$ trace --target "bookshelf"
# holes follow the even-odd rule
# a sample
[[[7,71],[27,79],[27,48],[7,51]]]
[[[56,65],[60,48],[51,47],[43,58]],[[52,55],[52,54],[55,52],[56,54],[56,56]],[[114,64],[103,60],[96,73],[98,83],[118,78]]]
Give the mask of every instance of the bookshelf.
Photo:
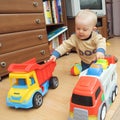
[[[62,43],[62,40],[61,39],[65,40],[68,37],[67,24],[66,10],[65,7],[65,0],[43,0],[43,5],[44,13],[45,17],[46,27],[48,38],[48,40],[50,51],[53,49],[54,49]],[[57,43],[58,42],[60,43]]]

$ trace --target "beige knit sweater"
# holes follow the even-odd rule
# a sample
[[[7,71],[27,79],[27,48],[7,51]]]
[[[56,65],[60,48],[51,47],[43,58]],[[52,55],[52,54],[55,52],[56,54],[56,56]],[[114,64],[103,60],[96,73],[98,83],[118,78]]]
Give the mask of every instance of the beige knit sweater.
[[[73,48],[75,47],[78,54],[82,61],[88,64],[90,64],[93,60],[95,57],[96,50],[99,48],[103,48],[106,52],[106,39],[99,34],[97,32],[93,31],[91,38],[87,40],[82,40],[78,39],[76,35],[75,34],[71,35],[71,37],[63,42],[63,44],[62,44],[55,50],[59,52],[61,56],[72,49]]]

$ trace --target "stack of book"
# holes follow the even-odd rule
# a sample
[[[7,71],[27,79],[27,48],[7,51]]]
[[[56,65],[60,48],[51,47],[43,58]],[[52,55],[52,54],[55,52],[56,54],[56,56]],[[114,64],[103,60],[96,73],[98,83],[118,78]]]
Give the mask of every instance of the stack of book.
[[[63,21],[62,12],[61,0],[45,0],[43,1],[43,5],[45,16],[46,25],[47,24],[52,24],[59,23]]]
[[[48,34],[49,47],[50,51],[51,52],[61,44],[62,44],[63,41],[66,40],[66,32],[68,28],[66,27],[68,26],[65,26],[58,28],[54,30],[49,33]]]

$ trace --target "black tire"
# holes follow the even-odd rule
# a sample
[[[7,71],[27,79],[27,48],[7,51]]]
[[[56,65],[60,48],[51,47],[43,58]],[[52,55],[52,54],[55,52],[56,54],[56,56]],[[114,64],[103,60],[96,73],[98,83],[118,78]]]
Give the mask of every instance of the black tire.
[[[34,108],[38,108],[42,105],[43,101],[43,95],[42,97],[41,93],[38,92],[34,94],[36,95],[33,96],[33,106]]]
[[[102,106],[100,113],[100,120],[105,120],[106,115],[107,111],[107,108],[105,102]]]
[[[111,102],[113,103],[115,101],[115,97],[116,97],[115,91],[112,91]]]
[[[115,96],[117,96],[118,92],[118,86],[115,86]]]
[[[57,88],[59,84],[58,78],[55,76],[53,77],[51,77],[49,83],[49,87],[53,89]]]

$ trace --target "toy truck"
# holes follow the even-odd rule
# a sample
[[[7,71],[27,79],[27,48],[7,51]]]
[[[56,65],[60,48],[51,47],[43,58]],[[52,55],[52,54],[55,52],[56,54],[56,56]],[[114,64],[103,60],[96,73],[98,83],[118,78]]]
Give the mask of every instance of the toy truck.
[[[34,58],[32,59],[27,61],[21,64],[11,64],[8,68],[9,74],[10,86],[11,86],[7,96],[6,102],[7,106],[17,108],[29,108],[34,107],[32,108],[37,108],[41,106],[43,102],[43,96],[47,93],[49,88],[57,88],[59,83],[58,84],[58,79],[56,76],[52,76],[52,74],[54,70],[56,63],[53,61],[52,60],[40,65],[36,63],[36,59]]]
[[[80,73],[79,80],[73,90],[71,99],[70,104],[70,114],[68,120],[105,120],[106,115],[107,111],[112,103],[113,103],[118,92],[117,78],[116,67],[117,60],[116,57],[112,56],[108,56],[104,59],[100,59],[95,63],[91,65],[88,69]]]

